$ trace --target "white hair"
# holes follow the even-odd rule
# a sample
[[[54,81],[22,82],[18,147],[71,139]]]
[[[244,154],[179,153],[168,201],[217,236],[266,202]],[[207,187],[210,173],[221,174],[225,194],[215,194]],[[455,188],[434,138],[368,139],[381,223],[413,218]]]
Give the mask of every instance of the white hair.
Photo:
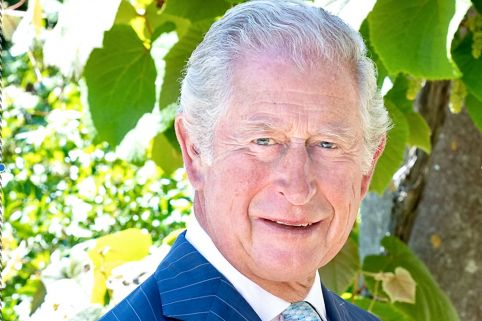
[[[376,71],[373,63],[366,55],[366,48],[359,33],[351,28],[339,18],[321,9],[296,0],[252,0],[236,6],[231,9],[219,20],[214,23],[202,41],[192,54],[188,62],[183,80],[179,105],[185,119],[185,127],[197,146],[198,150],[209,163],[212,159],[212,149],[216,125],[226,107],[230,94],[232,69],[235,63],[248,53],[276,52],[300,68],[314,67],[323,60],[339,64],[353,71],[358,82],[361,105],[360,109],[362,122],[364,158],[362,169],[365,173],[371,168],[373,156],[382,138],[390,128],[390,121],[376,84]]]

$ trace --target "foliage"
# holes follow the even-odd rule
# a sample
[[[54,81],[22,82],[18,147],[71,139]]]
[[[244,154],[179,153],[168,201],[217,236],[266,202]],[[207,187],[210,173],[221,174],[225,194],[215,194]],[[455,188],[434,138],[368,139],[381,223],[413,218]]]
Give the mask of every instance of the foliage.
[[[150,160],[136,164],[119,157],[121,149],[115,150],[104,142],[94,143],[86,122],[78,83],[65,78],[56,70],[43,65],[41,48],[36,44],[28,54],[12,57],[5,51],[5,108],[2,115],[3,155],[7,171],[1,175],[4,189],[4,222],[2,238],[4,266],[2,273],[4,306],[2,310],[3,320],[18,320],[17,312],[21,315],[21,320],[27,320],[24,312],[38,309],[35,320],[41,319],[47,311],[48,303],[63,297],[59,289],[79,293],[72,302],[61,305],[69,318],[74,316],[70,305],[73,301],[77,310],[83,306],[93,313],[100,313],[90,303],[90,291],[83,299],[78,290],[80,285],[69,281],[81,271],[77,263],[64,264],[65,259],[74,262],[80,261],[71,252],[74,245],[114,232],[134,228],[149,232],[155,246],[161,246],[163,238],[173,230],[184,227],[187,215],[190,211],[190,191],[183,171],[176,171],[172,176],[168,176]],[[57,283],[47,282],[52,269],[60,270],[56,275]],[[87,252],[84,248],[82,257],[90,262]],[[143,257],[149,252],[137,252],[137,258]],[[138,237],[134,243],[137,251],[140,245]],[[134,259],[130,256],[118,264]]]
[[[319,270],[323,280],[326,284],[340,284],[340,281],[351,280],[340,287],[334,287],[339,294],[356,304],[380,317],[383,321],[394,320],[416,321],[421,320],[460,320],[446,295],[442,292],[425,266],[408,247],[399,240],[393,237],[385,237],[381,243],[384,249],[383,254],[367,256],[362,263],[358,260],[353,260],[353,253],[357,248],[357,244],[350,240],[335,259]],[[342,265],[341,276],[330,272],[335,269],[339,270]],[[368,289],[371,295],[365,295]],[[364,281],[360,283],[360,276]]]
[[[119,259],[100,282],[83,282],[82,307],[73,308],[65,301],[65,318],[96,319],[101,308],[92,304],[91,293],[101,305],[116,302],[127,290],[122,284],[135,285],[141,275],[149,274],[166,245],[161,242],[168,234],[184,226],[184,214],[189,213],[190,199],[184,173],[179,170],[181,159],[173,131],[172,124],[180,87],[179,80],[186,61],[211,24],[230,7],[242,1],[228,0],[157,1],[149,0],[68,0],[31,0],[15,13],[5,11],[7,50],[5,54],[5,109],[2,116],[6,173],[2,175],[5,192],[5,224],[2,238],[7,262],[3,271],[5,306],[2,312],[4,320],[15,320],[19,312],[26,320],[31,311],[49,314],[48,304],[56,305],[63,296],[55,296],[57,285],[70,289],[78,288],[79,280],[94,278],[101,268],[98,258],[87,255],[107,239],[97,239],[103,235],[135,228],[133,233],[150,232],[150,238],[144,242],[144,252]],[[395,126],[388,135],[385,151],[377,166],[371,185],[371,191],[383,192],[402,163],[406,147],[416,147],[430,153],[430,128],[412,104],[422,86],[427,80],[446,79],[453,81],[451,99],[455,112],[465,107],[478,128],[482,130],[482,57],[482,21],[480,1],[451,0],[404,1],[378,0],[360,29],[378,69],[378,84],[388,86],[384,99]],[[357,304],[374,312],[384,320],[458,320],[453,308],[415,257],[401,245],[390,239],[384,241],[388,257],[368,258],[362,263],[354,254],[358,247],[351,240],[331,265],[322,270],[325,279],[341,293],[351,288],[350,298]],[[379,282],[408,280],[406,270],[416,283],[415,303],[389,303],[389,286],[379,287]],[[361,273],[365,276],[367,288],[355,281]],[[146,257],[149,240],[155,243]],[[427,302],[428,292],[432,301]]]

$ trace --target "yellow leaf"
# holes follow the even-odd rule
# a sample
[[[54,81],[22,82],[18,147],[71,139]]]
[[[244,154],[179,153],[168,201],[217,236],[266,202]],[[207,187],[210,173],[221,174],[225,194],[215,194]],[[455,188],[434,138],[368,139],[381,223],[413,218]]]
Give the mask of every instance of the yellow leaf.
[[[149,234],[145,233],[138,229],[132,228],[98,238],[95,245],[88,253],[94,265],[94,272],[95,286],[92,295],[92,302],[104,305],[104,298],[106,290],[106,281],[111,273],[112,269],[129,261],[136,261],[141,259],[148,255],[150,246],[152,245],[152,240]]]
[[[382,273],[378,273],[375,277],[376,280],[382,281],[382,287],[389,297],[392,303],[397,301],[415,304],[416,288],[416,282],[412,277],[409,271],[401,267],[397,267],[395,270],[395,273],[388,272]]]

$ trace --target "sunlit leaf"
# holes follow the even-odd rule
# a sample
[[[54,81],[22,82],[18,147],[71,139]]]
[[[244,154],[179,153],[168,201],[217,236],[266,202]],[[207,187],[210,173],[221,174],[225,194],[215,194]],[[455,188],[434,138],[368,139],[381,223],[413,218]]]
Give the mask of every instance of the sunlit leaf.
[[[117,11],[117,13],[115,19],[115,24],[129,24],[131,20],[137,17],[138,16],[136,11],[134,7],[126,0],[122,0]]]
[[[113,268],[130,261],[135,261],[143,258],[149,253],[149,248],[152,244],[152,240],[149,234],[145,233],[138,229],[128,229],[123,231],[104,236],[97,239],[94,247],[87,252],[94,265],[94,270],[95,286],[92,295],[92,303],[104,304],[104,299],[106,288],[106,281],[110,274]]]
[[[345,291],[354,280],[360,268],[360,263],[357,245],[350,237],[340,252],[335,257],[335,258],[326,265],[319,269],[319,273],[323,284],[336,293],[341,294]]]
[[[159,133],[153,140],[152,145],[151,158],[155,161],[157,165],[161,167],[166,175],[169,175],[177,169],[183,166],[182,157],[178,150],[173,146],[163,133]]]
[[[180,84],[179,80],[181,76],[181,73],[188,59],[195,48],[201,41],[205,32],[210,28],[211,21],[203,21],[192,25],[191,25],[185,35],[176,43],[165,57],[166,66],[165,70],[165,74],[161,90],[159,101],[159,107],[162,109],[173,103],[176,103],[180,92]]]
[[[377,83],[378,87],[381,87],[386,76],[388,76],[388,72],[373,47],[370,40],[369,25],[366,18],[361,25],[359,31],[363,37],[365,41],[367,48],[368,52],[367,56],[373,60],[376,65],[377,69]]]
[[[418,147],[425,151],[427,153],[431,153],[431,133],[430,128],[424,118],[418,113],[414,112],[410,112],[405,114],[409,128],[409,134],[407,144]]]
[[[3,35],[7,41],[11,41],[13,33],[14,33],[21,20],[24,13],[19,11],[10,10],[6,10],[3,12],[2,23],[3,21],[2,31]]]
[[[155,85],[156,71],[154,63],[149,51],[144,46],[130,26],[122,25],[116,25],[105,34],[103,48],[94,50],[87,63],[84,73],[88,89],[88,101],[91,117],[98,133],[99,139],[104,140],[115,146],[120,143],[128,131],[134,127],[143,114],[151,111],[155,102]]]
[[[415,303],[415,299],[416,283],[409,272],[405,269],[400,267],[396,267],[394,273],[390,272],[380,272],[375,275],[375,280],[382,282],[382,286],[384,291],[390,298],[390,302],[404,302],[413,304]]]
[[[400,1],[394,0],[378,0],[368,18],[370,34],[370,40],[380,58],[390,74],[395,75],[400,72],[405,72],[415,76],[430,79],[441,79],[454,78],[460,76],[460,72],[451,59],[446,46],[451,43],[451,38],[448,33],[450,23],[456,11],[456,7],[454,1],[429,0],[425,1],[413,0]]]
[[[192,0],[188,2],[180,1],[167,1],[163,14],[174,15],[172,16],[182,17],[189,20],[194,23],[199,21],[208,19],[213,20],[215,17],[220,16],[229,8],[229,4],[222,0]]]
[[[398,302],[394,303],[396,307],[416,320],[459,321],[456,311],[448,298],[439,287],[427,268],[407,246],[395,237],[385,237],[382,241],[382,245],[386,251],[386,255],[379,255],[367,256],[364,261],[363,270],[371,273],[388,272],[394,272],[397,267],[401,267],[407,270],[416,282],[416,291],[415,304],[404,303]],[[375,293],[375,281],[370,281],[367,284],[371,292]],[[367,282],[371,278],[367,275]]]
[[[459,67],[463,74],[462,79],[466,86],[468,91],[473,95],[480,101],[482,101],[482,84],[481,80],[482,70],[482,57],[475,59],[472,54],[472,34],[467,34],[463,41],[457,46],[453,52],[454,59]]]

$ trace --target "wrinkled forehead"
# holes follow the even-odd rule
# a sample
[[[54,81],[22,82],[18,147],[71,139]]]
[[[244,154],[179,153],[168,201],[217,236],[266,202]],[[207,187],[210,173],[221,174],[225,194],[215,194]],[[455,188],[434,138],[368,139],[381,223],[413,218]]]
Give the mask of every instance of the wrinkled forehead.
[[[310,131],[315,130],[319,127],[338,127],[349,130],[358,128],[361,122],[360,109],[360,102],[356,80],[351,71],[343,66],[327,63],[321,63],[315,68],[301,69],[278,56],[265,55],[256,57],[247,57],[242,64],[238,63],[232,74],[231,92],[223,120],[235,127],[240,123],[255,124],[261,124],[266,123],[270,128],[279,127],[287,128],[303,124],[308,127]]]

